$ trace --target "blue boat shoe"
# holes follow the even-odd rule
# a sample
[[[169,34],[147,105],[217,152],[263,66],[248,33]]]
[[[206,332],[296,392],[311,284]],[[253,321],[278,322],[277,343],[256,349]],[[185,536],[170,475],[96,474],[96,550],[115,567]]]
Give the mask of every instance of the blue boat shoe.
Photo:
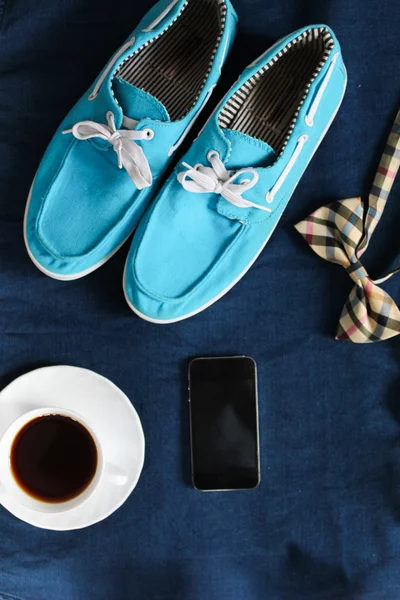
[[[158,182],[173,158],[175,152],[209,98],[220,76],[222,68],[234,38],[237,18],[229,0],[163,0],[152,8],[129,38],[115,54],[88,92],[80,99],[61,124],[43,157],[30,191],[24,222],[24,235],[28,252],[35,265],[48,276],[63,280],[79,278],[93,271],[109,259],[129,237],[159,186]]]
[[[239,281],[258,257],[272,234],[299,180],[334,118],[343,98],[347,79],[339,45],[332,31],[325,25],[313,25],[300,30],[281,40],[246,69],[213,114],[195,142],[157,196],[135,233],[125,268],[124,290],[127,301],[133,311],[146,320],[157,323],[170,323],[190,317],[203,310],[219,299]]]

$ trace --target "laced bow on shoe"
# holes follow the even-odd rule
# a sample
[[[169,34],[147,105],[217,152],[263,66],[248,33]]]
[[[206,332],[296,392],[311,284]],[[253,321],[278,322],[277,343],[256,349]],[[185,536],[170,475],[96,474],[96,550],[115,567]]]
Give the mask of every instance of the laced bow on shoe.
[[[229,202],[235,206],[241,208],[255,208],[269,212],[271,212],[271,209],[252,202],[242,197],[243,193],[251,189],[258,181],[259,177],[257,171],[252,168],[245,168],[235,171],[228,171],[215,150],[208,153],[207,158],[212,167],[209,167],[198,164],[193,167],[184,162],[183,165],[187,170],[179,173],[178,180],[187,191],[198,193],[214,193],[219,194]],[[250,175],[252,178],[245,178],[240,181],[237,181],[244,175]]]
[[[111,144],[118,157],[118,166],[125,169],[135,185],[138,189],[142,189],[151,186],[152,182],[152,175],[148,161],[142,148],[134,140],[149,140],[153,138],[154,134],[151,129],[146,129],[137,131],[128,129],[116,129],[114,115],[111,111],[106,114],[107,121],[107,125],[88,120],[78,122],[71,129],[63,131],[64,134],[72,133],[75,138],[79,140],[86,140],[97,137],[106,141]]]

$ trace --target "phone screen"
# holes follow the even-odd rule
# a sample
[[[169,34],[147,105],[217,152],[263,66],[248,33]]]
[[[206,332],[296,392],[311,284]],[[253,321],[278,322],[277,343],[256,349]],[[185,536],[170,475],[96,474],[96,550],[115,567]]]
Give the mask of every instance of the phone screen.
[[[192,462],[193,487],[203,491],[248,489],[256,487],[259,482],[259,451],[256,365],[252,358],[242,356],[237,357],[205,358],[194,359],[189,365],[189,377]]]

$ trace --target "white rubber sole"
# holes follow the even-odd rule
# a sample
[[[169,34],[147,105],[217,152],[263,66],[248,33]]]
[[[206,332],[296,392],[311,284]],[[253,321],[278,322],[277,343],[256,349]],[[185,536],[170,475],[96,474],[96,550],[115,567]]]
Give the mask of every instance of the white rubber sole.
[[[62,281],[70,281],[79,279],[88,275],[96,270],[106,263],[125,243],[133,233],[134,228],[129,234],[115,249],[100,261],[91,267],[75,274],[69,275],[64,275],[52,272],[41,265],[33,255],[30,249],[27,237],[26,227],[27,221],[27,217],[31,200],[32,190],[34,181],[33,180],[28,197],[24,215],[23,230],[25,245],[29,256],[34,265],[44,274],[51,278]]]
[[[125,264],[123,279],[123,291],[128,305],[134,313],[144,320],[156,324],[169,324],[181,321],[189,318],[205,310],[220,299],[233,288],[248,271],[256,261],[259,256],[264,249],[278,224],[283,214],[283,213],[276,222],[274,227],[258,252],[234,281],[211,300],[195,310],[175,319],[162,320],[149,317],[145,315],[135,308],[128,298],[126,288],[126,275],[128,259]],[[328,123],[315,146],[314,150],[306,164],[301,175],[292,192],[288,200],[288,203],[308,166],[334,120],[343,100],[347,85],[347,73],[344,66],[346,78],[344,83],[343,90],[340,100]]]

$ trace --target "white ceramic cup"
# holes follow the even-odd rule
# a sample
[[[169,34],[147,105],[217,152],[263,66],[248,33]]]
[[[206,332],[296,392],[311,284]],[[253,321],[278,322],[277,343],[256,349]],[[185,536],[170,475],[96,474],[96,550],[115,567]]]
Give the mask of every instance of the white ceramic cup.
[[[79,507],[93,495],[102,480],[106,478],[111,484],[121,486],[127,482],[127,475],[119,468],[109,463],[105,462],[101,444],[91,425],[82,417],[75,412],[64,409],[50,407],[32,410],[17,418],[7,429],[0,440],[0,502],[3,494],[13,501],[33,510],[49,514],[59,513]],[[12,472],[10,456],[13,442],[19,432],[29,422],[39,417],[53,415],[72,418],[85,427],[93,439],[97,450],[97,467],[94,475],[90,483],[79,495],[65,502],[54,503],[38,500],[31,496],[20,487]]]

